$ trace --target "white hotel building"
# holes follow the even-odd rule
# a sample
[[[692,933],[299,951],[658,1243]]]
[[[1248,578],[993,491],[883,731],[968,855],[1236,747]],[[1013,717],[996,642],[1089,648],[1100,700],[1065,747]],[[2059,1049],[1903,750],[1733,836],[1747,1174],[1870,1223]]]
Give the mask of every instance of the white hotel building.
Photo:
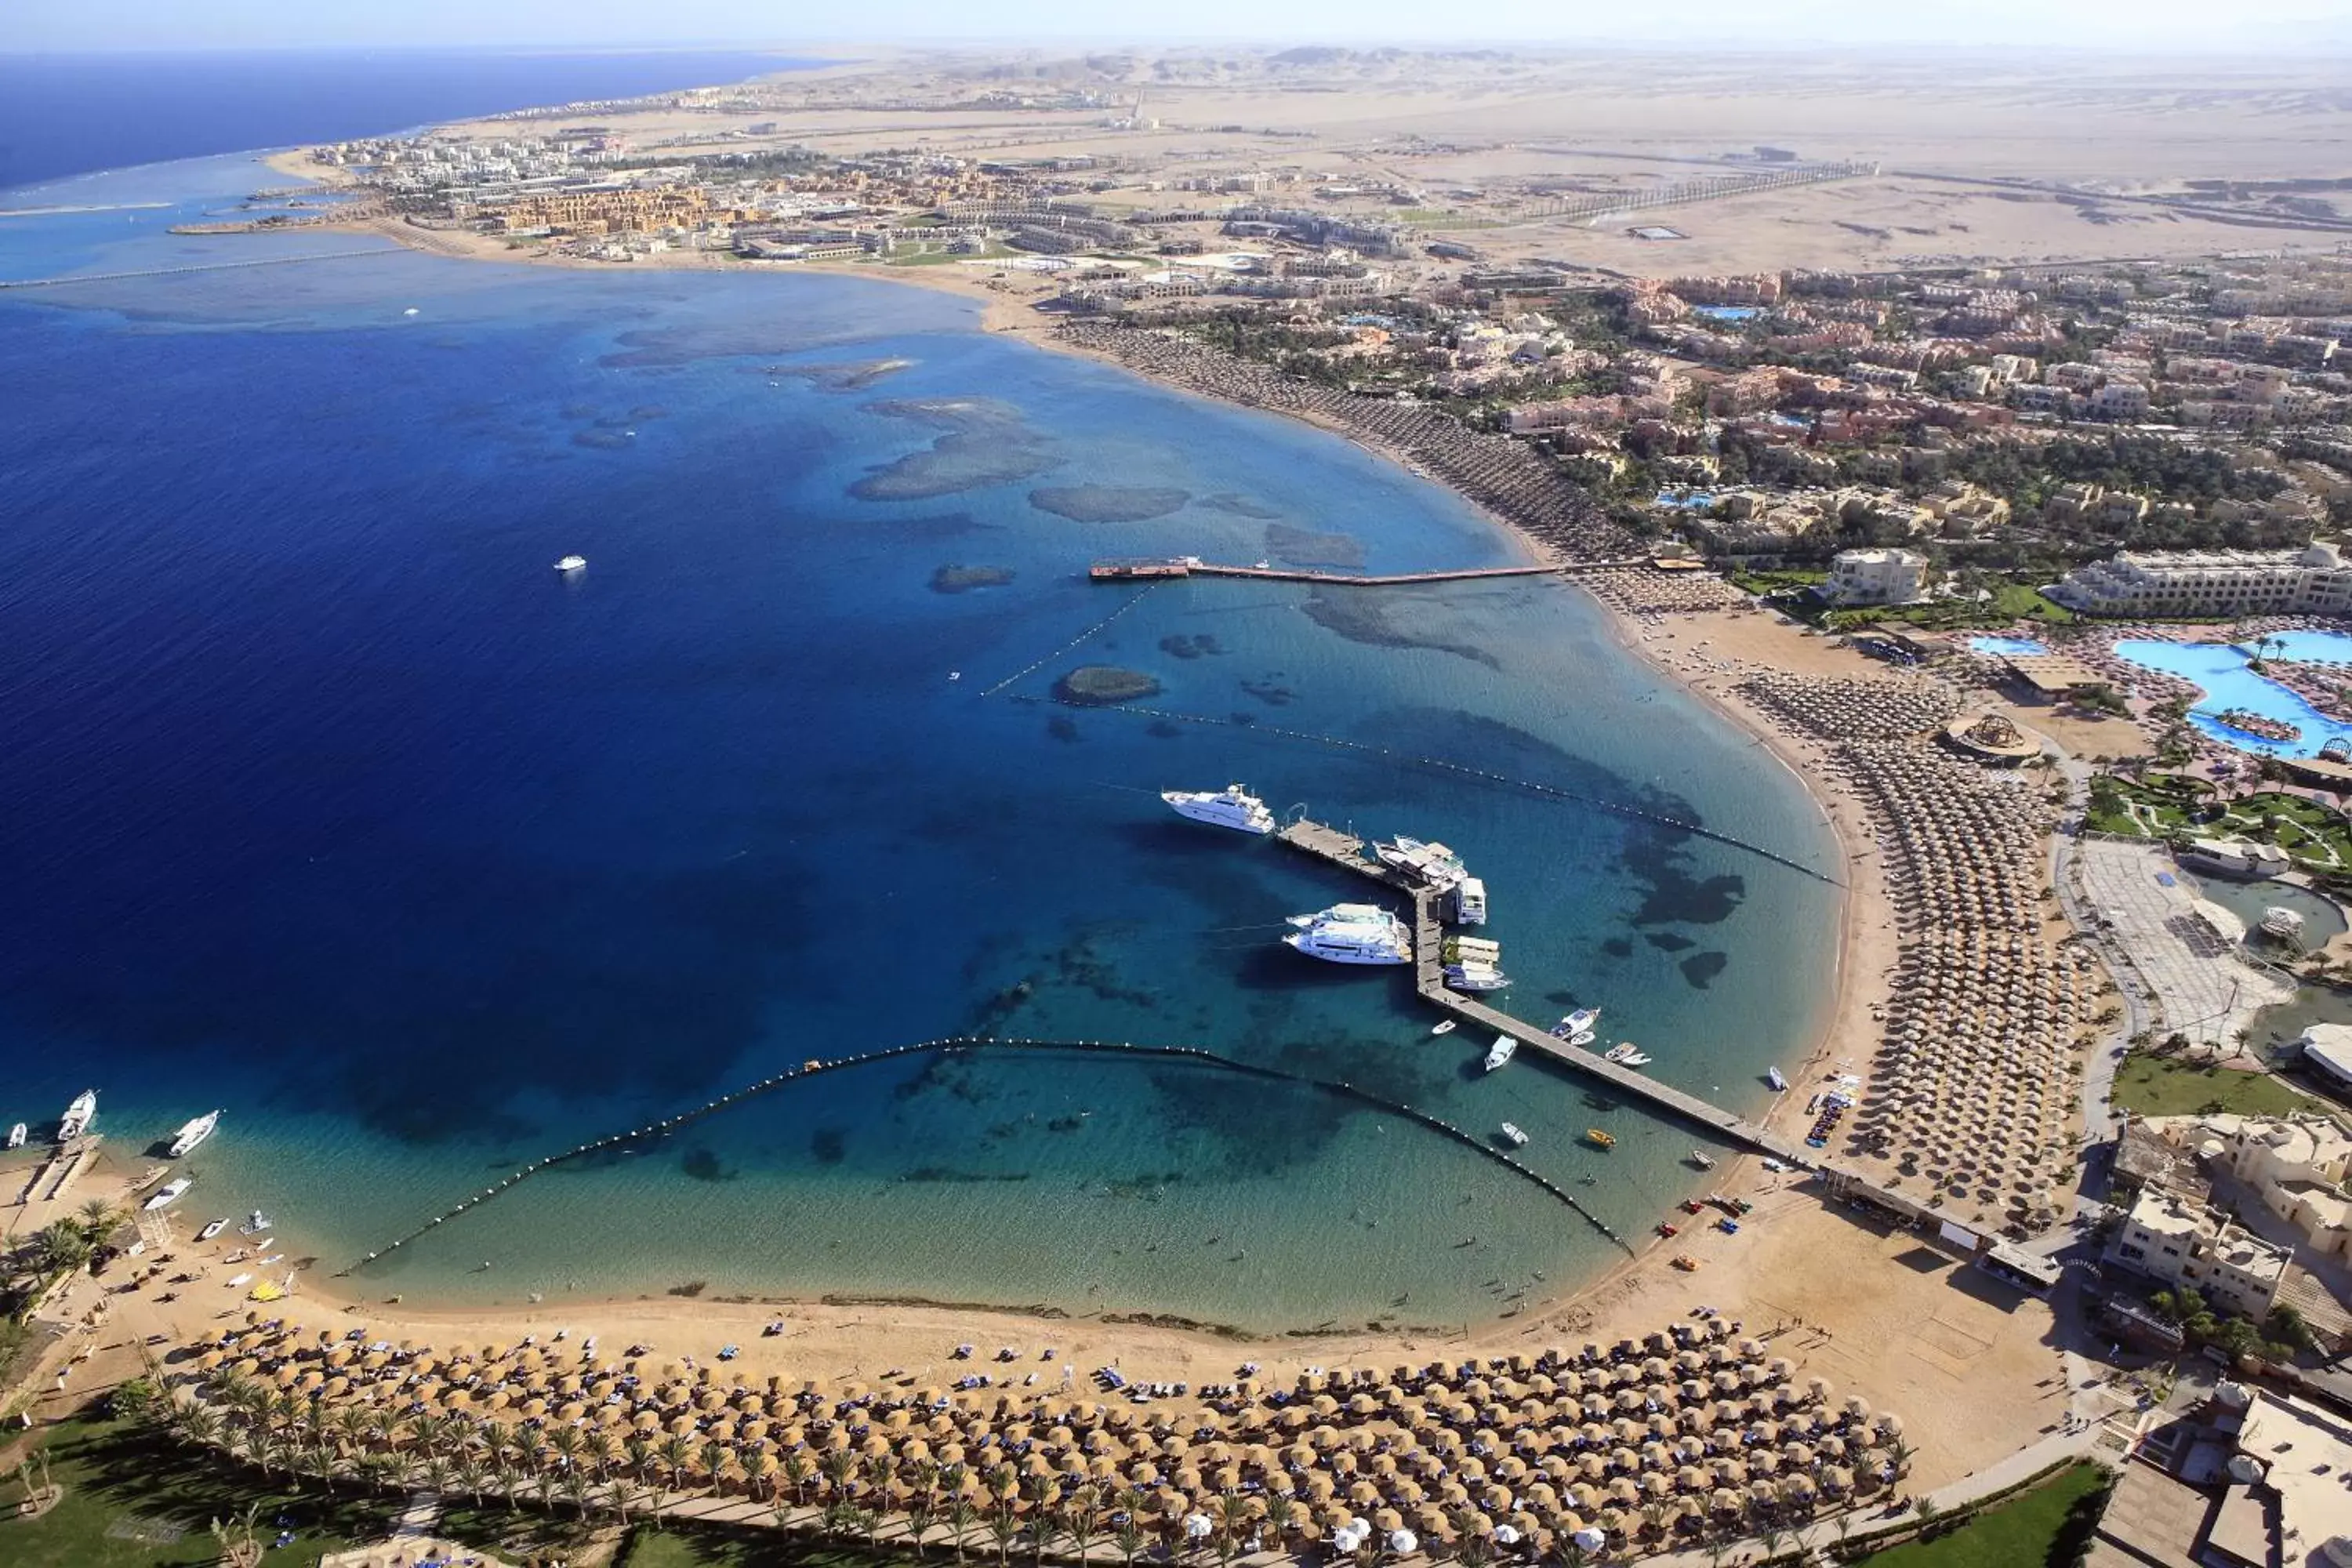
[[[2107,617],[2235,617],[2279,614],[2352,615],[2352,570],[2335,545],[2318,542],[2302,550],[2155,552],[2121,552],[2111,559],[2074,569],[2048,591],[2050,598],[2082,614]]]

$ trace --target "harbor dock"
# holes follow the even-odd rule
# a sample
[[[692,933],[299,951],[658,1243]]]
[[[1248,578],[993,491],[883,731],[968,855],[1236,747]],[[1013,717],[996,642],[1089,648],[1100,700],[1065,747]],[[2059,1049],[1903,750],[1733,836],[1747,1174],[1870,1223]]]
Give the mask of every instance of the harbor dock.
[[[1464,1021],[1514,1038],[1521,1047],[1719,1136],[1800,1168],[1815,1169],[1822,1161],[1797,1141],[1627,1067],[1622,1066],[1444,985],[1441,960],[1440,894],[1384,864],[1362,858],[1363,840],[1339,829],[1301,817],[1283,826],[1276,835],[1283,843],[1408,895],[1412,900],[1415,991],[1425,1000]]]

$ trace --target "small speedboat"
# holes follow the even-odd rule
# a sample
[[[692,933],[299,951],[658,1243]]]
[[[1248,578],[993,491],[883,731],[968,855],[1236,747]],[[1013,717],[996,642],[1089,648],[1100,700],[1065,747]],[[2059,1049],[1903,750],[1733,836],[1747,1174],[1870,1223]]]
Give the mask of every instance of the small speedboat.
[[[1788,1087],[1787,1080],[1780,1068],[1776,1066],[1769,1067],[1765,1078],[1768,1084],[1776,1092],[1785,1091]]]
[[[184,1176],[174,1180],[157,1191],[143,1205],[145,1210],[153,1211],[166,1207],[186,1193],[193,1184],[193,1178]]]
[[[1610,1062],[1637,1069],[1650,1064],[1653,1058],[1642,1051],[1630,1040],[1614,1045],[1603,1053],[1604,1058]]]
[[[1717,1163],[1715,1158],[1702,1150],[1694,1149],[1686,1157],[1691,1163],[1703,1170],[1714,1169]]]
[[[1596,1008],[1581,1008],[1572,1012],[1561,1020],[1569,1037],[1591,1030],[1597,1024],[1601,1010]]]
[[[1448,1018],[1433,1026],[1430,1032],[1433,1036],[1441,1036],[1454,1031],[1457,1026],[1457,1021]]]
[[[1525,1146],[1528,1142],[1528,1137],[1523,1131],[1511,1122],[1506,1121],[1501,1124],[1500,1131],[1505,1139],[1514,1146]]]
[[[199,1243],[209,1241],[221,1234],[231,1222],[227,1217],[220,1217],[211,1221],[200,1230],[194,1239]]]
[[[1593,1146],[1604,1150],[1613,1148],[1616,1142],[1614,1136],[1598,1128],[1588,1129],[1584,1136],[1585,1141]]]
[[[567,554],[555,563],[554,569],[566,574],[583,571],[587,563],[585,557],[576,554]]]
[[[251,1212],[247,1219],[240,1227],[240,1234],[250,1237],[259,1235],[272,1228],[273,1223],[262,1211],[257,1209]]]
[[[26,1141],[28,1131],[27,1125],[23,1122],[17,1122],[11,1127],[5,1145],[8,1150],[14,1150],[23,1147]]]
[[[1490,1073],[1510,1061],[1516,1051],[1518,1041],[1507,1035],[1498,1034],[1483,1062],[1484,1070]]]

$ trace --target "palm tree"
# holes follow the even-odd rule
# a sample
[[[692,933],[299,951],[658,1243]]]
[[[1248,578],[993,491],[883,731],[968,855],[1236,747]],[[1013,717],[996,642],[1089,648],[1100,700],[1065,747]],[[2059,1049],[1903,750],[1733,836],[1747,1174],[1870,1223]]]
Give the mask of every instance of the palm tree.
[[[1087,1558],[1092,1541],[1098,1532],[1101,1488],[1092,1484],[1084,1484],[1073,1490],[1066,1515],[1065,1530],[1075,1547],[1076,1555],[1082,1560]]]
[[[814,1468],[803,1453],[795,1450],[785,1455],[782,1462],[781,1472],[786,1483],[793,1489],[796,1502],[803,1506],[806,1503],[806,1487],[814,1473]]]
[[[477,1510],[481,1506],[481,1494],[492,1477],[492,1472],[480,1456],[469,1451],[462,1454],[454,1461],[452,1474],[454,1483],[467,1493]]]
[[[949,1487],[946,1512],[953,1535],[957,1563],[964,1562],[970,1527],[977,1512],[973,1500],[961,1489],[960,1478]],[[961,1470],[961,1467],[957,1466],[950,1468]]]
[[[623,1442],[622,1447],[626,1464],[637,1479],[643,1481],[647,1479],[650,1468],[656,1458],[654,1446],[641,1434],[632,1432]]]
[[[694,1460],[694,1447],[681,1435],[673,1434],[660,1442],[656,1453],[667,1475],[669,1489],[681,1492],[686,1489],[684,1478]]]
[[[724,1470],[733,1454],[725,1443],[711,1437],[701,1445],[698,1455],[699,1465],[707,1479],[709,1489],[715,1497],[724,1491]]]
[[[856,1457],[846,1450],[832,1450],[819,1463],[829,1482],[830,1495],[835,1501],[845,1497],[851,1478],[857,1466]]]
[[[1135,1558],[1148,1542],[1149,1536],[1137,1514],[1131,1511],[1124,1511],[1119,1515],[1114,1530],[1114,1538],[1122,1554],[1122,1568],[1132,1568]]]
[[[438,1495],[449,1489],[452,1477],[452,1463],[446,1456],[436,1452],[426,1455],[422,1467],[423,1489]]]
[[[905,1468],[905,1479],[909,1490],[907,1510],[910,1520],[912,1542],[918,1558],[922,1555],[924,1535],[936,1511],[938,1502],[937,1487],[940,1468],[936,1462],[927,1458],[910,1460]]]
[[[1491,1539],[1476,1531],[1473,1511],[1465,1508],[1454,1510],[1449,1516],[1449,1522],[1457,1536],[1456,1557],[1465,1568],[1483,1568],[1490,1556]]]
[[[557,1426],[546,1433],[547,1445],[562,1462],[566,1469],[573,1468],[585,1446],[584,1435],[576,1427],[569,1426]]]
[[[887,1450],[870,1458],[864,1468],[866,1485],[874,1498],[877,1509],[887,1509],[889,1505],[889,1488],[899,1468],[899,1463],[895,1453]]]
[[[1012,1510],[1010,1498],[1000,1498],[998,1507],[991,1513],[987,1530],[998,1552],[1000,1568],[1004,1568],[1011,1544],[1020,1531],[1019,1522]]]

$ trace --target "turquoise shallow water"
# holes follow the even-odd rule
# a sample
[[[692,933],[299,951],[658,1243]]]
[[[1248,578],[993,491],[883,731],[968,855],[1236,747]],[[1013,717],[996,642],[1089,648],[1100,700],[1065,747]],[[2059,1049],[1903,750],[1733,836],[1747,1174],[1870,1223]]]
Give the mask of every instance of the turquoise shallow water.
[[[1436,757],[1691,821],[1834,872],[1820,814],[1767,754],[1619,647],[1590,599],[1549,579],[1377,592],[1199,579],[1130,596],[1082,575],[1103,554],[1349,562],[1377,571],[1517,560],[1516,542],[1452,497],[1336,438],[977,332],[963,304],[920,289],[824,278],[530,270],[394,253],[0,296],[0,374],[44,394],[0,438],[18,521],[0,546],[0,608],[18,636],[0,816],[16,874],[0,889],[0,1118],[37,1120],[95,1083],[104,1131],[131,1149],[217,1103],[225,1129],[194,1160],[194,1218],[267,1207],[299,1250],[335,1268],[522,1163],[801,1062],[964,1030],[1192,1045],[1406,1100],[1482,1133],[1510,1119],[1534,1135],[1523,1157],[1634,1236],[1694,1184],[1689,1135],[1528,1061],[1482,1078],[1468,1030],[1437,1040],[1402,974],[1314,965],[1275,942],[1282,917],[1365,892],[1281,847],[1178,821],[1155,792],[1245,780],[1271,802],[1374,833],[1443,837],[1487,879],[1517,1013],[1542,1021],[1590,1002],[1671,1081],[1748,1107],[1815,1031],[1835,943],[1835,890],[1739,847],[1397,759]],[[540,1177],[364,1272],[364,1288],[454,1302],[572,1290],[888,1294],[1171,1313],[1265,1329],[1381,1319],[1456,1323],[1562,1290],[1620,1256],[1547,1194],[1428,1131],[1323,1096],[1204,1069],[1039,1054],[912,1060],[819,1079],[713,1118],[653,1149]],[[155,235],[171,214],[51,218],[0,228],[0,275],[28,277],[331,247],[285,236],[196,242]],[[77,182],[79,197],[208,205],[251,178],[227,160]],[[1082,662],[1148,673],[1168,719],[1054,706],[1053,683]],[[952,566],[990,568],[994,585],[942,593]],[[1577,1144],[1591,1124],[1619,1136],[1609,1155]]]

